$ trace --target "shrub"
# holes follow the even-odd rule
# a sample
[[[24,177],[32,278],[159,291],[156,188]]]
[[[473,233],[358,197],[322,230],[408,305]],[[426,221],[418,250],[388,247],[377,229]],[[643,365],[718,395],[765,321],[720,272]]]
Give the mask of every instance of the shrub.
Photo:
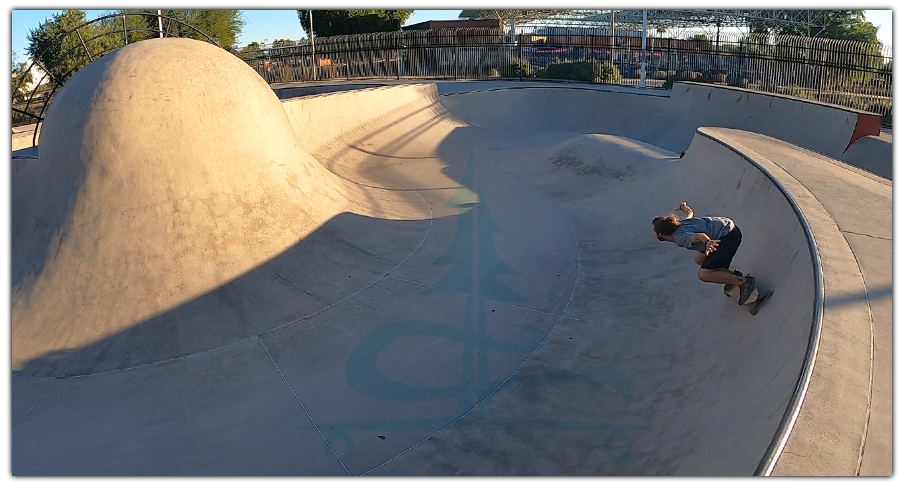
[[[534,76],[534,70],[530,61],[526,59],[516,58],[512,58],[508,63],[502,72],[502,76],[506,78],[529,78]]]
[[[686,81],[697,82],[712,83],[710,79],[706,78],[703,74],[699,72],[686,71],[681,73],[681,75],[671,75],[666,78],[666,82],[662,88],[671,90],[675,82]]]
[[[617,66],[611,63],[602,63],[595,68],[594,79],[595,83],[601,83],[618,84],[622,82],[622,77]]]
[[[594,81],[593,68],[593,64],[587,60],[580,62],[561,62],[549,64],[541,73],[542,78],[562,80],[570,80],[590,82]]]

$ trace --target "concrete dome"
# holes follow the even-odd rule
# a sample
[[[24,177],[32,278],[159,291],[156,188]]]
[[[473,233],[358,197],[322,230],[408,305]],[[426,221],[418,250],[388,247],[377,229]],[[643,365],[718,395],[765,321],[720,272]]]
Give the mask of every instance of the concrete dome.
[[[38,357],[80,349],[218,287],[286,250],[344,209],[354,187],[327,171],[301,147],[275,94],[250,67],[226,51],[207,43],[188,39],[170,38],[147,40],[124,47],[88,65],[65,85],[49,110],[42,131],[39,159],[34,167],[13,180],[15,186],[29,186],[35,196],[20,196],[13,212],[14,275],[12,304],[13,370]],[[210,348],[208,343],[193,348]]]

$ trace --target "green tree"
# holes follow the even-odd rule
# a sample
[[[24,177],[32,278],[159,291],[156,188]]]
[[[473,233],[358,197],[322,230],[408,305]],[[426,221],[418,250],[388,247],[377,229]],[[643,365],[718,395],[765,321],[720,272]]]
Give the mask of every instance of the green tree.
[[[274,47],[278,47],[291,46],[295,44],[295,42],[291,40],[287,39],[277,39],[273,42],[272,46]]]
[[[224,50],[233,50],[246,22],[239,10],[162,10],[161,14],[179,22],[174,22],[163,17],[163,29],[165,33],[174,36],[196,39],[206,41],[206,37],[200,34],[196,30],[215,39]],[[158,22],[155,10],[146,10],[146,20],[154,29],[158,29]],[[190,29],[179,23],[183,23],[197,29]]]
[[[849,40],[870,43],[878,43],[877,28],[871,22],[865,21],[865,15],[863,10],[830,10],[821,12],[822,21],[819,26],[809,26],[809,36],[820,38],[824,38],[840,40]],[[783,24],[772,21],[751,21],[750,28],[751,33],[760,33],[778,35],[790,35],[807,36],[807,25]]]
[[[82,10],[67,10],[56,14],[28,33],[29,45],[27,49],[31,59],[38,61],[57,83],[63,84],[77,71],[93,60],[125,44],[130,43],[158,36],[158,17],[156,10],[125,10],[114,12],[118,14],[141,14],[118,16],[87,24],[86,12]],[[163,30],[171,36],[187,37],[207,41],[206,36],[184,25],[191,26],[212,37],[226,50],[231,50],[245,22],[238,10],[165,10],[162,14],[178,21],[163,18]]]
[[[254,59],[259,57],[263,54],[259,42],[252,42],[238,52],[238,56],[242,59]]]
[[[312,32],[317,36],[328,36],[352,34],[397,31],[415,10],[312,10]],[[301,25],[307,33],[310,33],[310,10],[297,10],[298,15]]]
[[[115,13],[124,15],[102,20],[97,26],[98,30],[106,35],[103,39],[104,48],[108,51],[118,48],[128,43],[133,43],[151,38],[158,38],[158,25],[155,17],[151,21],[144,11],[134,9],[132,10],[121,10]]]
[[[76,71],[87,64],[90,60],[87,51],[101,51],[98,40],[90,40],[96,33],[96,28],[90,25],[79,28],[78,35],[63,36],[68,32],[78,27],[86,22],[86,12],[82,10],[67,10],[54,15],[36,28],[32,29],[27,36],[29,44],[27,50],[30,58],[40,63],[57,83],[63,83]],[[90,41],[82,43],[85,38]]]

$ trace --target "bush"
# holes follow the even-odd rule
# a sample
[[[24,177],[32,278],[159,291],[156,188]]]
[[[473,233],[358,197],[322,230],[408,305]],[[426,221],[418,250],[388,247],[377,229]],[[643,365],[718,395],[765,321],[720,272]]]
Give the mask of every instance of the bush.
[[[681,73],[681,75],[670,75],[666,78],[666,82],[662,88],[671,90],[675,82],[686,81],[695,82],[712,83],[711,78],[706,78],[702,73],[698,72],[687,71]]]
[[[542,78],[561,80],[570,80],[590,82],[594,81],[593,66],[592,62],[586,61],[580,62],[562,62],[549,64],[540,74]]]
[[[295,66],[293,67],[282,67],[268,71],[267,81],[270,83],[284,83],[298,81],[308,81],[313,80],[314,75],[312,66]],[[341,76],[338,67],[334,66],[324,66],[316,68],[315,76],[317,80],[327,80],[339,78]]]
[[[618,68],[614,64],[608,63],[604,63],[597,66],[595,70],[594,79],[595,83],[600,83],[619,84],[623,80]]]
[[[508,63],[501,73],[504,78],[530,78],[534,76],[534,70],[530,61],[526,59],[516,58],[512,58]]]

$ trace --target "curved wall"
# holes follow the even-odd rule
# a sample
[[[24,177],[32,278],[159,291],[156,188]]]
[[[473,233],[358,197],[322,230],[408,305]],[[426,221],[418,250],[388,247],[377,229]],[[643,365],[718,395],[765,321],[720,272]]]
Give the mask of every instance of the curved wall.
[[[477,163],[540,191],[565,211],[582,250],[580,274],[568,316],[588,317],[605,312],[596,319],[607,326],[593,333],[606,341],[606,351],[590,356],[629,375],[635,383],[634,405],[645,410],[633,416],[649,429],[634,441],[635,455],[615,469],[617,474],[752,474],[766,453],[792,397],[806,357],[815,306],[815,287],[811,249],[799,218],[779,188],[756,165],[706,133],[696,133],[683,160],[656,145],[643,117],[666,114],[667,99],[597,91],[530,89],[462,93],[436,98],[431,88],[414,86],[361,91],[283,101],[297,132],[314,122],[338,133],[329,138],[319,133],[305,143],[327,168],[340,167],[333,151],[380,136],[387,127],[398,136],[413,136],[438,117],[451,125],[439,135],[429,136],[442,160],[450,163],[473,151]],[[723,296],[719,286],[700,283],[688,252],[657,243],[648,228],[652,216],[665,214],[683,198],[704,214],[733,217],[745,236],[734,267],[752,273],[778,295],[758,316],[751,316]],[[672,362],[646,365],[642,360],[655,356],[646,342],[669,345]],[[679,305],[648,311],[637,307],[652,295]],[[373,169],[386,168],[403,161],[389,155],[371,163]],[[536,357],[532,369],[554,369]],[[558,336],[575,335],[568,326],[559,328]],[[672,406],[664,403],[672,392],[680,394]],[[383,103],[391,101],[401,103],[395,111]],[[642,342],[628,341],[629,336],[646,337]],[[637,282],[656,284],[650,290]],[[638,303],[621,302],[625,296]]]

